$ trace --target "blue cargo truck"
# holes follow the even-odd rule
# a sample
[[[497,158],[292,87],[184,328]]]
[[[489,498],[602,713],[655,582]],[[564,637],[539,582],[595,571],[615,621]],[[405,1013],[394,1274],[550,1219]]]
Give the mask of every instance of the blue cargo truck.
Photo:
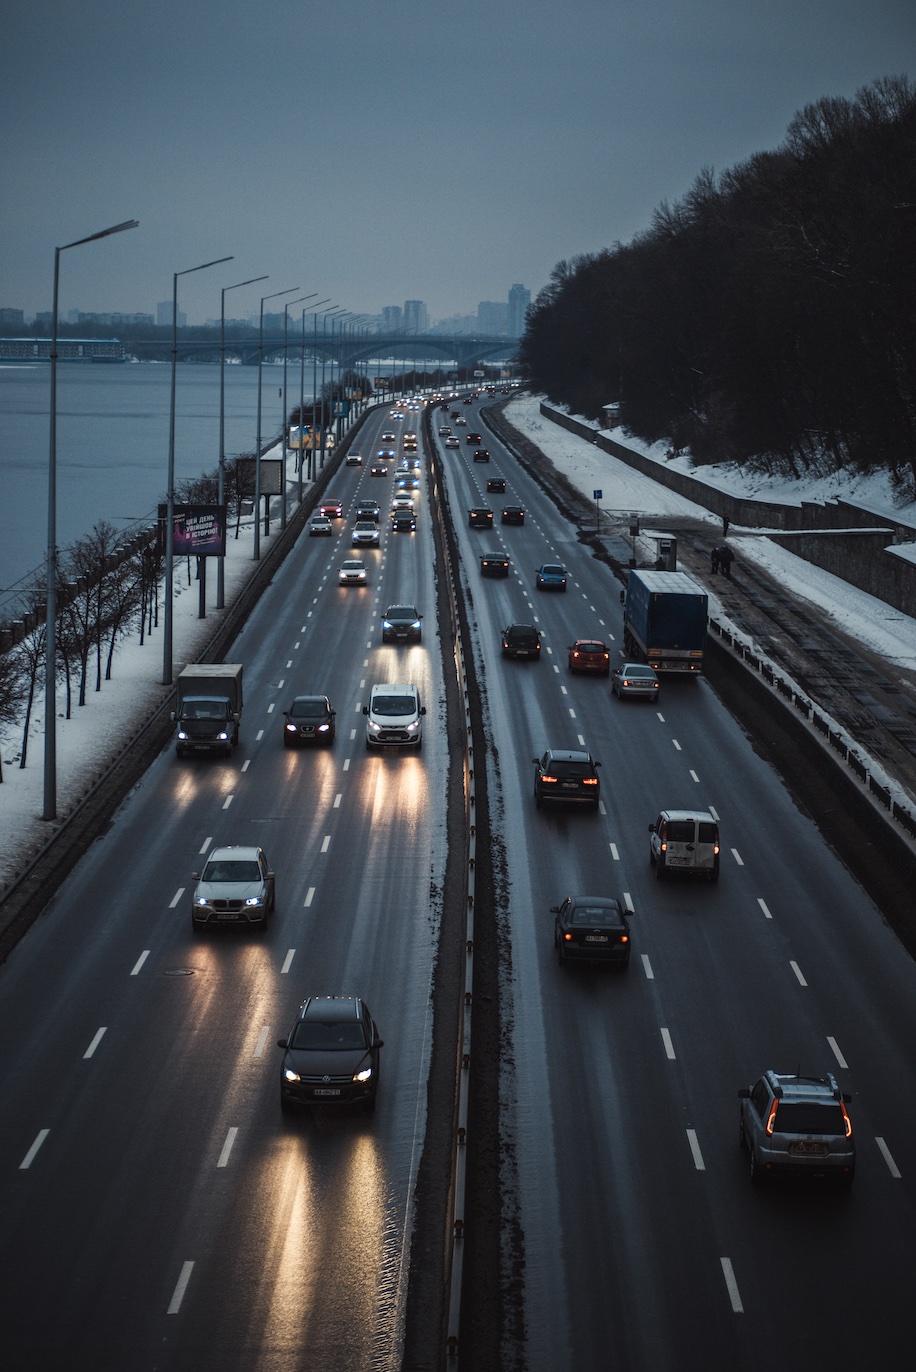
[[[629,575],[624,614],[624,648],[628,656],[648,663],[656,672],[678,672],[698,674],[702,672],[707,625],[708,601],[705,591],[688,574],[681,572],[632,570]]]

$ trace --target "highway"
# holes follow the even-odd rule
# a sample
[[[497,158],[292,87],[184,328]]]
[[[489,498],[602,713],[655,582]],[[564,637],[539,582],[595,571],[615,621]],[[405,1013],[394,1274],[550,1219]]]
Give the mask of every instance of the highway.
[[[916,976],[912,962],[811,820],[800,812],[705,680],[665,681],[658,704],[616,700],[602,678],[568,675],[567,646],[577,637],[604,637],[621,661],[619,583],[577,540],[575,530],[490,434],[491,464],[474,464],[465,448],[443,454],[478,639],[476,653],[485,689],[490,819],[506,935],[501,991],[502,1211],[521,1233],[505,1288],[524,1292],[504,1326],[524,1330],[525,1345],[505,1340],[500,1365],[507,1368],[744,1369],[895,1365],[910,1328],[909,1293],[916,1264],[912,1179],[916,1165],[916,1084],[911,1049],[916,1029]],[[850,1194],[783,1185],[752,1187],[738,1137],[738,1090],[769,1069],[835,1074],[852,1099],[859,1172]],[[632,908],[633,954],[629,972],[557,967],[549,907],[571,893],[618,895]],[[719,883],[658,882],[648,860],[648,825],[661,807],[712,808],[720,822],[723,851]],[[600,814],[534,808],[532,758],[548,747],[587,747],[603,764]],[[509,622],[536,622],[543,636],[539,663],[502,660],[499,630]],[[533,570],[544,561],[563,561],[572,575],[566,593],[535,591]],[[475,567],[479,552],[493,548],[512,559],[509,580],[482,580]],[[467,527],[466,509],[484,502],[498,512],[492,535]],[[498,508],[514,498],[527,506],[525,527],[501,527]],[[508,493],[487,497],[484,482],[497,471],[508,478]]]
[[[390,534],[386,521],[393,480],[369,477],[369,444],[362,468],[343,467],[332,488],[346,507],[332,539],[302,537],[241,635],[233,656],[245,663],[245,703],[239,747],[233,760],[160,758],[0,972],[0,1077],[5,1108],[0,1161],[4,1279],[0,1305],[4,1367],[14,1369],[213,1369],[397,1367],[402,1336],[414,1187],[424,1134],[431,1019],[430,989],[446,853],[443,782],[448,772],[429,513],[421,509],[416,534]],[[384,1037],[377,1114],[282,1118],[279,1106],[280,1051],[276,1046],[307,994],[363,996]],[[259,842],[276,873],[277,907],[267,933],[195,932],[189,927],[192,880],[210,846]],[[367,754],[362,706],[375,679],[417,682],[427,710],[424,750],[413,756]],[[296,692],[327,692],[337,712],[337,742],[329,749],[284,749],[281,712]],[[413,601],[428,617],[420,645],[382,646],[380,615],[390,601]],[[349,509],[358,497],[378,498],[383,507],[381,548],[351,550]],[[339,564],[360,555],[370,568],[367,588],[337,586]],[[363,429],[364,443],[384,427],[381,416]]]
[[[500,1258],[499,1328],[483,1327],[476,1271],[467,1271],[460,1366],[509,1372],[670,1372],[896,1366],[908,1341],[916,1246],[912,1179],[916,1172],[916,971],[872,904],[705,681],[665,682],[657,705],[613,699],[605,679],[569,676],[565,653],[575,637],[604,637],[620,661],[619,583],[488,430],[475,403],[457,450],[439,446],[448,516],[454,521],[486,747],[485,782],[492,903],[475,917],[493,928],[500,1036],[473,1046],[494,1070],[499,1093],[496,1202],[471,1177],[469,1199]],[[0,971],[0,1243],[5,1265],[0,1301],[3,1365],[15,1372],[280,1372],[400,1368],[402,1364],[418,1175],[423,1161],[437,963],[449,851],[446,635],[437,640],[438,571],[424,469],[416,533],[382,533],[380,550],[350,550],[353,505],[362,497],[389,503],[393,477],[371,478],[368,464],[383,431],[420,428],[417,411],[393,421],[382,409],[361,430],[362,467],[341,467],[330,488],[345,504],[332,539],[301,537],[241,635],[231,657],[246,664],[241,744],[231,761],[161,756]],[[859,1171],[850,1193],[786,1186],[752,1187],[738,1139],[738,1092],[767,1068],[835,1073],[852,1102]],[[384,1035],[377,1114],[281,1116],[277,1043],[307,994],[362,995]],[[190,930],[191,877],[213,845],[261,843],[277,876],[277,908],[266,934]],[[620,895],[632,910],[633,953],[628,973],[557,967],[550,906],[572,893]],[[717,885],[655,881],[646,827],[662,807],[714,808],[724,843]],[[601,761],[602,801],[598,814],[534,808],[532,758],[546,747],[586,747]],[[368,755],[362,709],[373,681],[415,681],[427,707],[422,753]],[[327,692],[338,713],[332,749],[284,750],[280,714],[296,692]],[[421,644],[382,645],[380,613],[391,602],[415,603],[424,616]],[[544,637],[540,662],[502,660],[499,631],[510,622],[536,622]],[[571,574],[565,594],[535,592],[533,571],[542,561],[563,561]],[[368,563],[369,586],[338,588],[337,567],[352,555]],[[507,553],[508,579],[480,578],[479,554]],[[489,503],[497,515],[491,532],[468,528],[468,508]],[[474,464],[464,433],[482,431],[493,460]],[[498,511],[511,500],[527,508],[523,527],[501,526]],[[505,496],[484,489],[497,472],[509,482]]]

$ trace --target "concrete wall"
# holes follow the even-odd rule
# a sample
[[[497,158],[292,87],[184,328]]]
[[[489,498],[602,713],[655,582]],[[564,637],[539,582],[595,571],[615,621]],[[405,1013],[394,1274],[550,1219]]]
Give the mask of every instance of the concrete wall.
[[[582,437],[638,471],[715,514],[720,519],[727,516],[732,525],[764,530],[789,550],[908,615],[916,615],[916,564],[888,545],[911,542],[916,538],[916,527],[845,499],[826,502],[804,502],[794,505],[738,497],[707,484],[696,477],[668,467],[597,432],[594,427],[542,402],[539,409],[545,418]]]

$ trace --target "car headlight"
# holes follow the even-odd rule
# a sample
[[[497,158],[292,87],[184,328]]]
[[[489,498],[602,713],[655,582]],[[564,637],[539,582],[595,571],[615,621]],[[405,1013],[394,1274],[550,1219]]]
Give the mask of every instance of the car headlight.
[[[291,1083],[300,1081],[301,1079],[298,1073],[287,1067],[283,1072],[283,1077],[285,1081]]]
[[[415,720],[407,725],[407,732],[417,732],[420,727],[419,721]]]
[[[264,897],[260,896],[250,897],[245,900],[246,907],[255,907],[261,905]]]
[[[372,1075],[372,1068],[370,1066],[356,1073],[353,1078],[353,1081],[363,1083],[369,1080]]]
[[[179,740],[186,740],[188,736],[185,730],[179,730],[177,736]]]
[[[389,630],[392,628],[392,624],[390,620],[386,619],[383,622],[383,627],[385,630]]]
[[[221,731],[218,735],[218,740],[223,741],[228,741],[229,734],[225,731]]]
[[[377,734],[380,730],[380,726],[377,722],[370,720],[368,724],[368,728],[370,733]]]
[[[205,907],[209,905],[208,897],[200,896],[195,899],[195,905],[199,907]]]
[[[297,727],[294,723],[287,722],[285,726],[285,730],[292,733],[297,733],[298,731]]]
[[[421,624],[419,620],[415,620],[411,627],[415,630],[419,631],[421,627]]]
[[[318,726],[318,732],[327,732],[331,726],[328,723],[324,723]]]

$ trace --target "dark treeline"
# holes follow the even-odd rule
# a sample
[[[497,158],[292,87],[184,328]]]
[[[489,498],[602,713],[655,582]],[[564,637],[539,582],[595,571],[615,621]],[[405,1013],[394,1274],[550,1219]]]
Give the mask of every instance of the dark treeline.
[[[905,77],[883,79],[859,91],[855,99],[825,98],[797,113],[780,148],[756,156],[719,176],[704,170],[682,202],[658,207],[650,229],[627,244],[560,263],[530,309],[521,350],[522,372],[531,388],[595,420],[606,403],[619,401],[623,425],[638,438],[689,449],[697,465],[733,459],[753,469],[789,473],[845,468],[889,471],[902,500],[916,497],[916,89]]]

